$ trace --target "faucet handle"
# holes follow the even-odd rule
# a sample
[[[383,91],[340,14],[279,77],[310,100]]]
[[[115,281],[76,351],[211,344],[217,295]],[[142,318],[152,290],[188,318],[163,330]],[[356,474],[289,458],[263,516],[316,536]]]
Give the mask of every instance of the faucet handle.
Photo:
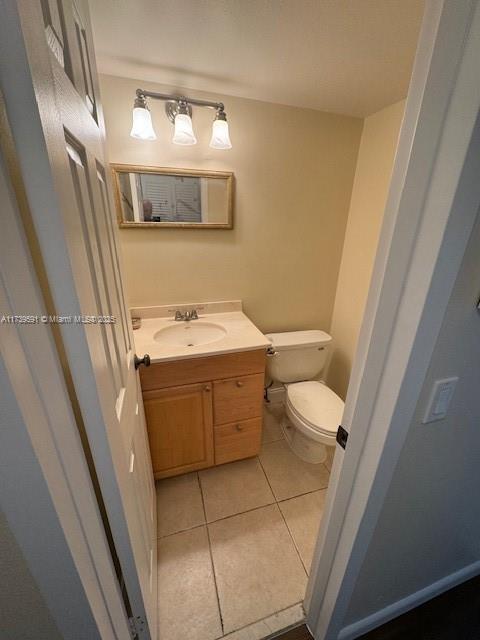
[[[176,310],[175,313],[175,321],[180,321],[184,320],[184,315],[180,310]]]
[[[190,311],[190,318],[191,320],[195,320],[198,319],[198,314],[196,309],[194,309]]]

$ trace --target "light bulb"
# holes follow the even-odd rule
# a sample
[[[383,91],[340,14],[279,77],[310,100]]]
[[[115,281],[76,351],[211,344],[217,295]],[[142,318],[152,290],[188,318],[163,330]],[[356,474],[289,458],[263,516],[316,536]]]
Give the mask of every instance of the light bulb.
[[[228,122],[224,119],[215,119],[212,125],[212,134],[209,147],[216,149],[228,149],[232,148],[232,146],[229,135],[229,129]]]
[[[150,112],[146,106],[135,106],[133,109],[133,116],[131,134],[130,132],[131,137],[146,140],[156,140],[156,135],[153,126]]]
[[[174,135],[172,141],[173,143],[186,146],[191,145],[195,145],[197,142],[195,135],[194,135],[191,117],[187,114],[179,113],[175,117],[175,124]]]

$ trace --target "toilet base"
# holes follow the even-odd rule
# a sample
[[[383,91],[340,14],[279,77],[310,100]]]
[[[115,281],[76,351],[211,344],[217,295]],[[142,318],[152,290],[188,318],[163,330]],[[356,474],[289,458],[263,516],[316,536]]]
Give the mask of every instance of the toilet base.
[[[305,462],[315,464],[319,464],[325,462],[327,455],[327,448],[323,443],[314,441],[306,436],[292,425],[286,421],[281,424],[284,437],[292,452]]]

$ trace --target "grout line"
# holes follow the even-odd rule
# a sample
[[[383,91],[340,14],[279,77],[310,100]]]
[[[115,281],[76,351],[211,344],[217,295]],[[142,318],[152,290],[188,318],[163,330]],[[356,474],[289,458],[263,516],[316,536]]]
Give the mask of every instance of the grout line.
[[[279,500],[278,502],[277,498],[275,504],[279,512],[281,517],[285,524],[288,534],[289,534],[300,561],[305,572],[308,579],[309,575],[302,558],[294,538],[292,533],[289,528],[284,515],[279,505]],[[260,464],[264,473],[266,479],[275,498],[276,497],[271,486],[267,475],[265,470],[260,460]]]
[[[293,543],[295,549],[306,574],[307,578],[309,577],[309,573],[306,567],[294,537],[292,532],[289,527],[285,517],[279,505],[279,503],[276,504],[276,505],[285,524],[287,530]]]
[[[206,525],[207,523],[207,517],[206,512],[205,503],[202,485],[199,473],[197,472],[196,472],[198,488],[199,488],[202,504],[203,512],[205,523]]]
[[[208,521],[207,525],[213,525],[220,522],[242,515],[262,509],[276,504],[276,501],[275,501],[260,505],[247,510],[225,516],[209,522]]]
[[[328,483],[326,486],[315,489],[298,494],[288,497],[277,500],[277,503],[281,503],[284,502],[298,498],[315,493],[319,491],[326,491],[328,488]]]
[[[258,461],[265,477],[267,483],[274,498],[276,504],[277,502],[278,504],[278,500],[276,495],[272,487],[267,474],[260,458],[260,456],[258,456]]]
[[[208,538],[209,552],[212,569],[212,573],[214,584],[217,603],[222,633],[222,638],[224,634],[224,625],[222,612],[217,581],[214,558],[213,559],[212,547],[209,528],[206,522],[207,540]],[[199,474],[197,473],[198,480],[204,513],[206,521],[205,499]]]
[[[157,537],[157,541],[159,542],[164,540],[173,536],[195,530],[196,529],[201,527],[205,527],[207,523],[203,523],[197,524],[187,528],[183,529]]]

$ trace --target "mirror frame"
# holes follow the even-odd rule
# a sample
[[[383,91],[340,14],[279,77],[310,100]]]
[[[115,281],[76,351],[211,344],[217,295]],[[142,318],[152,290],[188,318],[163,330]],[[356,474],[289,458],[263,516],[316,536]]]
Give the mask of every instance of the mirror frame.
[[[233,229],[233,182],[234,176],[233,172],[204,170],[198,169],[185,169],[169,167],[157,167],[138,165],[110,163],[114,187],[115,207],[116,207],[118,224],[120,228],[158,228],[156,229],[169,228],[208,229]],[[226,223],[157,222],[132,222],[124,220],[120,194],[120,187],[118,177],[118,173],[151,173],[163,175],[188,176],[195,177],[203,177],[226,180],[227,192],[227,197],[228,219]]]

